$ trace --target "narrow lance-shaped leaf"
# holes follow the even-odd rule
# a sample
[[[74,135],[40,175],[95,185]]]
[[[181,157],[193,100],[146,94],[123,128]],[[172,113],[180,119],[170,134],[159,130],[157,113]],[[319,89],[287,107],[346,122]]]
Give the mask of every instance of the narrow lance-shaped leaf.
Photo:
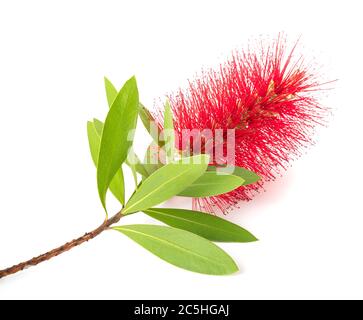
[[[92,159],[97,168],[99,151],[100,141],[100,137],[97,132],[97,131],[93,122],[89,121],[87,123],[87,131],[89,146]]]
[[[170,104],[168,99],[167,99],[165,104],[164,119],[164,129],[163,133],[164,137],[165,145],[166,158],[168,162],[172,162],[174,160],[175,148],[175,136],[173,120],[173,116]]]
[[[111,82],[110,80],[105,77],[104,76],[104,81],[105,85],[106,95],[108,103],[108,105],[110,108],[115,99],[118,93],[117,89],[115,87]]]
[[[132,139],[130,139],[130,132],[135,129],[136,125],[139,106],[139,99],[137,86],[135,77],[127,81],[114,100],[106,118],[102,134],[98,163],[97,178],[98,189],[101,202],[106,211],[106,193],[110,183],[117,171],[125,160],[127,156],[128,151],[132,144]]]
[[[212,275],[226,275],[234,273],[238,271],[238,267],[231,257],[220,248],[210,241],[190,232],[179,229],[169,227],[152,225],[127,225],[112,228],[124,234],[158,257],[178,267],[195,272]]]
[[[131,167],[132,165],[136,172],[143,176],[148,176],[148,173],[146,169],[137,155],[132,148],[131,150],[130,148],[130,153],[132,153],[131,157],[133,158],[133,164],[131,164],[127,157],[126,162],[126,164]]]
[[[136,161],[136,156],[132,148],[130,148],[127,159],[126,160],[126,164],[130,167],[133,177],[136,189],[138,186],[138,181],[136,169],[135,165]]]
[[[143,179],[147,178],[149,176],[157,170],[164,166],[165,162],[165,153],[163,149],[159,148],[159,146],[154,142],[152,142],[147,149],[144,157],[144,161],[143,165],[145,169],[146,173],[146,174],[143,175]]]
[[[237,176],[214,172],[212,171],[207,171],[199,178],[195,181],[178,195],[188,197],[206,197],[218,195],[226,193],[231,191],[243,185],[244,181],[243,179]]]
[[[142,175],[143,176],[147,175],[147,172],[143,166],[140,160],[132,149],[129,149],[132,153],[131,157],[133,158],[134,162],[132,163],[126,159],[126,163],[131,169],[135,180],[135,171]],[[117,90],[110,80],[105,77],[105,84],[106,94],[108,102],[109,107],[111,107],[112,103],[116,97],[118,92],[117,91]],[[103,123],[98,120],[98,124],[94,123],[99,127],[103,127]]]
[[[97,169],[99,151],[102,129],[102,124],[99,120],[95,119],[94,122],[87,122],[87,130],[90,150],[93,161]],[[122,168],[120,168],[112,180],[109,187],[110,190],[123,206],[125,203],[124,182],[124,178]],[[98,125],[101,123],[101,126]]]
[[[197,197],[205,197],[214,196],[227,193],[241,186],[257,182],[260,178],[254,173],[245,169],[236,167],[236,174],[229,174],[229,171],[224,168],[222,170],[218,169],[218,173],[216,172],[215,167],[209,166],[207,172],[206,172],[192,184],[180,193],[177,195],[179,196],[199,198]],[[145,156],[143,167],[143,174],[140,170],[136,170],[142,175],[144,179],[164,165],[157,157],[157,152],[153,157],[152,153],[150,145]],[[165,155],[163,149],[159,149],[159,156],[164,157]],[[248,178],[247,183],[242,177]]]
[[[243,185],[247,185],[255,183],[259,181],[260,177],[255,173],[251,171],[241,167],[236,166],[232,167],[221,167],[209,166],[207,171],[218,171],[219,173],[223,173],[232,174],[238,176],[243,179],[244,179],[244,181]]]
[[[94,117],[93,122],[94,126],[100,138],[101,139],[103,128],[103,122],[102,122],[99,120],[95,118]]]
[[[178,162],[168,164],[162,167],[146,178],[138,189],[129,200],[122,213],[127,214],[147,209],[163,202],[176,195],[183,190],[201,176],[205,171],[207,167],[209,158],[207,155],[199,155],[186,158]]]
[[[212,241],[227,242],[250,242],[257,241],[257,238],[248,231],[237,225],[228,221],[213,215],[201,212],[191,210],[166,208],[151,208],[143,211],[148,215],[170,226],[192,232]]]
[[[163,147],[165,143],[161,138],[160,140],[161,132],[161,131],[154,118],[147,108],[145,106],[140,103],[140,107],[139,114],[141,120],[145,128],[149,133],[155,143],[161,147]]]

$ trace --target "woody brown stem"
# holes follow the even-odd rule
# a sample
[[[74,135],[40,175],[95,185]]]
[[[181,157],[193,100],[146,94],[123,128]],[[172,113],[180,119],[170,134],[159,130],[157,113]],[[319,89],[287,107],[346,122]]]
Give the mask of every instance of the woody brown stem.
[[[32,266],[38,265],[40,263],[51,259],[61,254],[70,250],[75,247],[80,245],[96,237],[111,226],[119,221],[122,217],[122,210],[115,215],[109,219],[105,220],[99,227],[92,231],[85,234],[84,235],[48,252],[24,262],[18,264],[3,270],[0,270],[0,279],[7,276],[14,274]]]

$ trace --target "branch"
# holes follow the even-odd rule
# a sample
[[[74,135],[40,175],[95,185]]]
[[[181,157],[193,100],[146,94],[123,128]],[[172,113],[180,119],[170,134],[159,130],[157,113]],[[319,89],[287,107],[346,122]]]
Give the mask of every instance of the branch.
[[[70,250],[75,247],[80,245],[96,237],[111,226],[119,221],[122,217],[122,210],[115,215],[109,219],[105,220],[99,227],[92,231],[85,234],[84,235],[48,252],[24,262],[18,264],[3,270],[0,270],[0,279],[7,276],[14,274],[32,266],[35,266],[42,262],[49,260],[61,254]]]

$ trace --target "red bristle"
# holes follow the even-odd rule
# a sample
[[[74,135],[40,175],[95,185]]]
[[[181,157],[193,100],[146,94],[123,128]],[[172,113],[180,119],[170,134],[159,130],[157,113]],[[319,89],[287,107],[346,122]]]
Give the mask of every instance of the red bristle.
[[[175,129],[179,137],[179,145],[182,146],[181,136],[183,129],[226,129],[235,129],[236,144],[235,157],[235,164],[256,172],[262,179],[256,184],[239,188],[227,194],[210,198],[193,200],[193,206],[202,210],[212,212],[220,211],[224,213],[231,207],[235,207],[239,200],[250,200],[255,193],[261,189],[264,182],[275,179],[291,160],[300,155],[301,148],[312,143],[311,137],[315,126],[323,123],[328,109],[319,105],[317,98],[311,94],[322,88],[315,75],[301,56],[294,57],[296,44],[291,51],[286,52],[286,41],[280,35],[276,41],[266,46],[262,44],[257,52],[250,50],[234,53],[226,63],[220,66],[219,70],[208,70],[189,84],[188,88],[168,96],[173,110]],[[157,111],[156,117],[162,125],[163,107]]]

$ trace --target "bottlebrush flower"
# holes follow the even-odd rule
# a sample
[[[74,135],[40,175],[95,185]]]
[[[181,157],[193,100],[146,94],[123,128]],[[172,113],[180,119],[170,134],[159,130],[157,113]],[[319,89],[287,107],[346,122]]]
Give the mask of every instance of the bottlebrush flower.
[[[239,188],[227,194],[219,196],[194,200],[193,204],[196,208],[211,212],[220,211],[224,213],[231,207],[236,206],[240,200],[250,200],[262,187],[266,181],[273,180],[285,169],[290,161],[300,155],[302,148],[313,143],[311,137],[315,126],[323,123],[328,110],[320,105],[316,93],[323,88],[311,65],[305,63],[303,57],[295,54],[296,44],[291,50],[287,50],[286,38],[280,35],[276,41],[261,44],[256,51],[250,49],[233,53],[230,59],[217,70],[209,69],[189,83],[188,87],[168,96],[173,112],[175,129],[179,139],[179,145],[182,146],[181,138],[183,129],[212,129],[235,129],[235,165],[255,171],[262,179],[256,184]],[[161,127],[163,123],[163,108],[159,108],[155,115]]]

